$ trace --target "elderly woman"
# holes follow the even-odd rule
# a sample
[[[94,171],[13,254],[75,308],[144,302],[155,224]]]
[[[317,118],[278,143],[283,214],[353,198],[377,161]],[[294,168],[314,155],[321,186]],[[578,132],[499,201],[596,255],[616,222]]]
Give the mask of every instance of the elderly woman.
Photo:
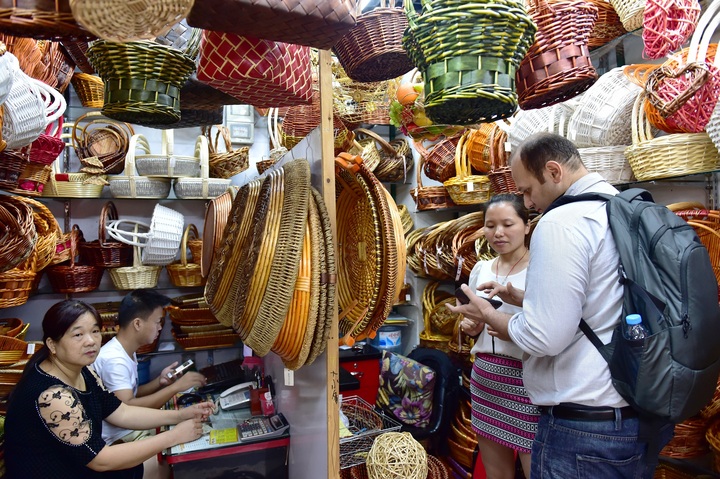
[[[141,479],[143,475],[143,462],[169,447],[198,439],[202,434],[202,423],[214,409],[210,401],[175,411],[131,406],[123,403],[107,390],[89,365],[93,363],[101,346],[100,317],[93,307],[80,301],[66,300],[51,306],[42,322],[44,347],[31,357],[10,399],[5,424],[5,462],[8,479],[113,478]],[[101,435],[103,419],[112,424],[129,429],[149,429],[167,425],[178,425],[170,430],[140,441],[107,446]]]

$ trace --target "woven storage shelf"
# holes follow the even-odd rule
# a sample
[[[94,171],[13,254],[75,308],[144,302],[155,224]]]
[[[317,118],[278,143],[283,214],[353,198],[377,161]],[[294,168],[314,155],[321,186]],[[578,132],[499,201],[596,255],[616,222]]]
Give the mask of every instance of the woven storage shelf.
[[[135,154],[135,166],[138,173],[141,176],[169,178],[190,177],[196,177],[200,175],[200,157],[201,149],[199,150],[196,143],[195,156],[181,155],[174,154],[174,132],[172,129],[162,130],[162,137],[161,150],[160,154],[156,154],[150,153],[141,155]],[[205,151],[207,151],[207,144],[205,144]],[[139,143],[142,140],[138,138]]]
[[[96,41],[88,50],[88,58],[105,83],[105,101],[101,112],[109,118],[141,125],[170,124],[180,121],[180,90],[196,67],[194,60],[171,47],[147,41],[141,42],[115,43],[104,41]]]
[[[142,247],[142,263],[146,265],[166,265],[173,262],[179,250],[183,233],[184,217],[181,213],[156,203],[150,225],[139,221],[123,220],[114,220],[109,222],[106,227],[107,233],[116,240],[133,246]],[[142,232],[128,231],[121,228],[121,224],[128,224],[133,228],[138,227]]]
[[[121,242],[107,239],[106,232],[107,224],[111,221],[119,219],[118,213],[115,204],[109,200],[104,205],[101,211],[99,220],[98,239],[90,242],[79,240],[78,247],[81,261],[86,264],[107,268],[130,267],[133,263],[133,250],[131,246]]]
[[[195,148],[195,155],[200,161],[200,178],[178,178],[174,180],[173,187],[176,196],[181,199],[205,199],[214,198],[224,193],[230,185],[230,179],[214,178],[209,178],[209,153],[208,140],[206,136],[202,135],[197,137]]]
[[[275,42],[256,38],[205,30],[201,45],[197,76],[198,80],[234,97],[242,99],[243,103],[259,107],[277,107],[297,105],[310,102],[312,94],[312,77],[309,47]]]
[[[334,45],[333,51],[347,74],[351,79],[361,82],[373,82],[394,79],[411,70],[413,66],[402,45],[402,35],[408,25],[408,21],[402,9],[401,3],[394,0],[380,0],[379,6],[369,11],[360,14],[361,2],[357,2],[357,23],[343,38]]]
[[[461,136],[456,148],[455,157],[455,164],[456,176],[447,180],[443,183],[454,203],[459,205],[478,204],[483,203],[489,200],[492,193],[490,179],[485,175],[472,175],[469,161],[467,153],[467,145],[468,131]]]
[[[171,26],[178,22],[188,14],[193,4],[193,0],[142,0],[133,2],[130,9],[128,3],[111,0],[70,0],[70,7],[74,18],[88,30],[98,37],[115,42],[126,42],[143,39],[152,39],[167,32]]]
[[[138,198],[159,199],[166,198],[170,191],[172,180],[167,178],[142,176],[138,175],[135,166],[135,160],[137,149],[141,149],[147,155],[151,154],[149,145],[146,138],[140,134],[135,134],[130,140],[127,154],[125,158],[125,166],[123,174],[108,177],[111,192],[114,198]]]
[[[49,267],[45,270],[53,291],[57,293],[76,293],[93,291],[99,286],[103,273],[103,268],[97,266],[76,264],[75,261],[78,251],[78,244],[81,240],[83,236],[81,231],[77,225],[74,225],[71,237],[71,252],[69,265],[56,265]]]
[[[209,149],[209,173],[211,177],[228,179],[246,170],[249,165],[249,146],[233,149],[229,129],[225,126],[215,124],[216,130],[214,142],[211,136],[212,126],[207,127],[203,129],[203,134],[207,137]],[[219,138],[222,136],[225,148],[224,152],[219,150]]]
[[[180,248],[180,264],[170,264],[166,266],[171,282],[174,286],[181,287],[191,287],[204,286],[206,282],[201,273],[201,267],[199,263],[188,263],[187,256],[187,252],[188,246],[191,236],[195,239],[199,238],[199,234],[194,224],[189,224],[185,229],[182,238]]]
[[[397,431],[401,430],[401,424],[393,418],[375,410],[374,407],[358,396],[343,397],[340,408],[349,421],[348,428],[353,435],[349,437],[340,439],[340,469],[344,469],[365,463],[367,455],[377,437],[384,433]]]
[[[587,2],[580,0],[556,0],[551,3],[545,0],[531,0],[528,11],[538,28],[535,40],[517,69],[516,80],[519,106],[527,110],[555,104],[572,98],[585,91],[597,80],[598,76],[590,58],[588,45],[589,36],[597,18],[597,9]]]
[[[113,120],[103,116],[99,111],[90,111],[78,117],[72,124],[71,137],[73,148],[79,159],[97,157],[102,163],[106,174],[120,174],[123,170],[125,157],[128,152],[130,140],[134,133],[134,129],[130,124]]]
[[[522,5],[515,2],[465,2],[461,0],[429,0],[423,2],[423,11],[418,15],[411,2],[405,2],[410,25],[402,41],[413,62],[421,70],[425,84],[425,112],[432,121],[439,124],[453,124],[466,125],[491,121],[512,115],[517,106],[516,83],[516,70],[532,43],[536,28],[531,18],[526,14]]]
[[[720,167],[720,154],[706,133],[682,133],[653,137],[650,124],[645,117],[645,112],[641,106],[644,99],[644,93],[637,97],[633,108],[632,121],[633,144],[625,149],[625,154],[637,180],[642,181],[713,171]]]

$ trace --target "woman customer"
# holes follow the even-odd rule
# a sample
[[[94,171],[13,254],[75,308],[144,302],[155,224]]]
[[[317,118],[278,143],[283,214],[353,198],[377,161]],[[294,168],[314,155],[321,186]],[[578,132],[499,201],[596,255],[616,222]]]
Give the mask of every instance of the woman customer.
[[[497,339],[481,324],[464,317],[460,327],[470,334],[479,334],[471,351],[475,356],[471,377],[472,415],[472,426],[477,435],[481,459],[488,479],[515,479],[515,454],[519,455],[525,477],[530,475],[530,455],[540,413],[537,407],[531,404],[522,381],[522,351],[511,342]],[[529,214],[524,206],[522,197],[510,194],[500,194],[492,197],[486,206],[484,221],[484,234],[490,246],[498,255],[496,259],[478,262],[470,272],[468,287],[477,290],[479,296],[503,300],[498,310],[512,314],[520,311],[524,294],[526,270],[529,262],[529,252],[526,246],[526,238],[530,231]]]
[[[45,315],[42,323],[44,347],[34,354],[26,365],[21,379],[11,395],[5,422],[5,465],[8,479],[113,478],[139,479],[143,477],[143,462],[165,449],[178,444],[198,439],[202,434],[202,422],[212,413],[213,403],[205,402],[176,411],[126,405],[105,389],[93,370],[88,367],[95,359],[101,346],[100,317],[92,306],[77,300],[66,300],[52,306]],[[177,424],[175,428],[140,441],[107,446],[101,435],[103,419],[117,426],[139,430]]]

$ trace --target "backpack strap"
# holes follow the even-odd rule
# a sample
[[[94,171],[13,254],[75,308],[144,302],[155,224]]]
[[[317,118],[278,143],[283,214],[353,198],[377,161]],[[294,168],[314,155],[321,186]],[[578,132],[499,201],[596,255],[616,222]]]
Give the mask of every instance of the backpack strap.
[[[583,318],[580,319],[579,327],[589,340],[590,340],[607,363],[610,364],[611,360],[612,353],[608,350],[602,342],[597,335]]]

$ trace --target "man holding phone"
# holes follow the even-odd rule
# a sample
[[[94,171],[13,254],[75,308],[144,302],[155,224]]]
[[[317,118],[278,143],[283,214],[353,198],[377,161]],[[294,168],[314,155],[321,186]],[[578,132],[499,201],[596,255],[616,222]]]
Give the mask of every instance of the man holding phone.
[[[162,329],[166,306],[171,303],[169,298],[150,289],[137,289],[127,294],[121,302],[118,313],[118,334],[102,347],[93,366],[107,389],[126,404],[156,408],[160,408],[174,395],[194,387],[200,387],[206,384],[205,378],[199,373],[185,370],[177,372],[178,365],[177,361],[164,368],[158,377],[143,385],[139,385],[137,351],[141,347],[154,342]],[[119,442],[128,442],[146,437],[147,431],[130,431],[103,423],[103,437],[108,444]]]

